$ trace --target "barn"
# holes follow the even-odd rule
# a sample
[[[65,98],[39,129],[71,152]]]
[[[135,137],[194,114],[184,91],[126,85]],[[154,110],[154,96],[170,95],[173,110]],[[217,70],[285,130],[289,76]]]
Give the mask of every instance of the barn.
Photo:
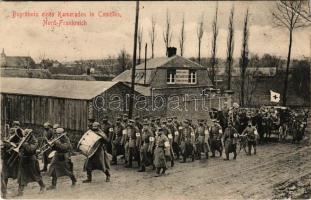
[[[116,117],[126,111],[126,98],[130,92],[130,88],[126,85],[120,82],[106,81],[88,81],[66,80],[45,79],[25,78],[13,78],[1,77],[1,116],[2,122],[7,121],[19,120],[23,127],[42,127],[44,122],[57,123],[66,129],[66,131],[81,135],[87,128],[88,119],[93,118],[98,121],[101,121],[102,117],[107,114],[112,122]]]

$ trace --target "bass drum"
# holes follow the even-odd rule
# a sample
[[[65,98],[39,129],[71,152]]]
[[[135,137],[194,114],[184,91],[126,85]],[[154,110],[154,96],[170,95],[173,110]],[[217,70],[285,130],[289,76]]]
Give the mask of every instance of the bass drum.
[[[77,147],[81,152],[84,155],[89,158],[90,157],[94,154],[100,145],[101,143],[100,141],[101,137],[93,131],[92,130],[88,130],[82,137],[78,143]]]

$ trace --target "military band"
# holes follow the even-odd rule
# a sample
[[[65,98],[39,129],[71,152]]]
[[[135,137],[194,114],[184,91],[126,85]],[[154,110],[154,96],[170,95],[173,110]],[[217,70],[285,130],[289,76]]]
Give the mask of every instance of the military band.
[[[92,171],[101,170],[106,176],[106,182],[110,181],[111,174],[109,165],[125,164],[126,168],[138,167],[138,172],[143,172],[155,170],[155,176],[163,176],[169,168],[174,166],[176,160],[185,163],[189,157],[192,161],[217,156],[222,157],[224,149],[224,160],[228,160],[233,153],[233,159],[237,159],[237,145],[241,143],[241,138],[246,138],[247,155],[257,154],[256,146],[259,140],[270,136],[276,126],[280,136],[281,135],[292,130],[293,140],[302,140],[306,124],[306,117],[303,122],[296,117],[289,118],[279,113],[259,110],[255,110],[251,115],[247,112],[233,108],[221,113],[217,112],[211,122],[204,119],[186,119],[181,123],[176,116],[166,118],[136,117],[132,120],[125,114],[116,118],[115,124],[105,115],[101,123],[97,122],[93,118],[89,119],[86,132],[80,140],[77,148],[86,158],[83,169],[86,173],[86,178],[83,183],[92,183]],[[41,172],[46,172],[52,179],[48,190],[56,189],[58,177],[66,176],[70,178],[73,187],[77,181],[73,171],[73,163],[71,159],[72,152],[74,148],[65,130],[58,124],[52,125],[48,122],[44,123],[42,135],[43,140],[41,148],[39,145],[36,132],[30,129],[21,129],[19,121],[14,121],[8,132],[8,136],[2,140],[1,151],[2,166],[1,177],[1,192],[4,199],[7,195],[7,186],[9,179],[17,179],[18,187],[17,195],[21,196],[27,184],[31,182],[37,182],[40,187],[40,192],[44,192],[45,186],[42,180]],[[40,172],[38,157],[42,158],[43,167]],[[90,138],[92,134],[99,139]],[[91,148],[91,152],[82,152]],[[83,145],[89,147],[83,149]],[[47,147],[43,150],[42,146]]]

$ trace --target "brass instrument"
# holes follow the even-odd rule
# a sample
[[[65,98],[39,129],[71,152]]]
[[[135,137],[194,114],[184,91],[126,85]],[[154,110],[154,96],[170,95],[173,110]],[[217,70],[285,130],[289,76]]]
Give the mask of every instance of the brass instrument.
[[[11,153],[13,153],[10,157],[8,161],[9,166],[12,166],[15,162],[17,159],[19,155],[20,149],[23,144],[29,140],[30,136],[32,136],[33,132],[31,129],[27,129],[29,130],[27,135],[26,135],[22,138],[21,139],[16,147],[11,150],[15,151]]]
[[[53,147],[54,143],[66,135],[66,133],[64,133],[55,138],[50,140],[49,142],[47,139],[47,144],[46,144],[40,148],[39,153],[37,155],[39,156],[44,155],[42,154],[49,150]]]
[[[18,144],[22,139],[24,136],[24,130],[20,128],[13,128],[9,130],[13,130],[14,132],[15,133],[10,136],[9,137],[9,138],[3,140],[3,142],[9,144],[14,148],[16,148]]]

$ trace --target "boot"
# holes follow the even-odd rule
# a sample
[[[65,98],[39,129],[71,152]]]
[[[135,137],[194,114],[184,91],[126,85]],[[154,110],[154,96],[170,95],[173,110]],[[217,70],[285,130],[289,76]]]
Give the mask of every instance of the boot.
[[[186,156],[183,156],[182,162],[181,160],[180,163],[186,163]]]
[[[161,168],[163,169],[161,174],[163,175],[164,173],[165,175],[166,167],[163,167],[165,168]]]
[[[160,175],[160,169],[162,168],[156,168],[156,173],[155,177],[159,177]]]
[[[206,153],[206,159],[209,159],[209,155],[210,154]]]
[[[117,160],[115,156],[112,160],[111,165],[117,165]]]
[[[52,185],[47,188],[47,190],[52,190],[56,189],[57,179],[56,177],[52,177]]]
[[[108,170],[105,171],[106,177],[106,182],[110,182],[110,178],[111,176]]]
[[[142,166],[140,170],[137,171],[139,172],[145,172],[145,166]]]
[[[45,185],[41,179],[38,183],[40,187],[40,189],[39,193],[43,193],[45,189]]]
[[[47,190],[52,190],[56,189],[56,186],[52,185],[48,187]]]
[[[23,194],[24,186],[19,185],[17,195],[15,196],[23,196]]]
[[[4,199],[6,199],[6,193],[2,193],[1,197]]]
[[[72,185],[73,186],[75,186],[77,181],[74,175],[71,177]]]
[[[91,172],[87,172],[87,179],[82,181],[82,183],[90,183],[92,180],[92,173]]]

